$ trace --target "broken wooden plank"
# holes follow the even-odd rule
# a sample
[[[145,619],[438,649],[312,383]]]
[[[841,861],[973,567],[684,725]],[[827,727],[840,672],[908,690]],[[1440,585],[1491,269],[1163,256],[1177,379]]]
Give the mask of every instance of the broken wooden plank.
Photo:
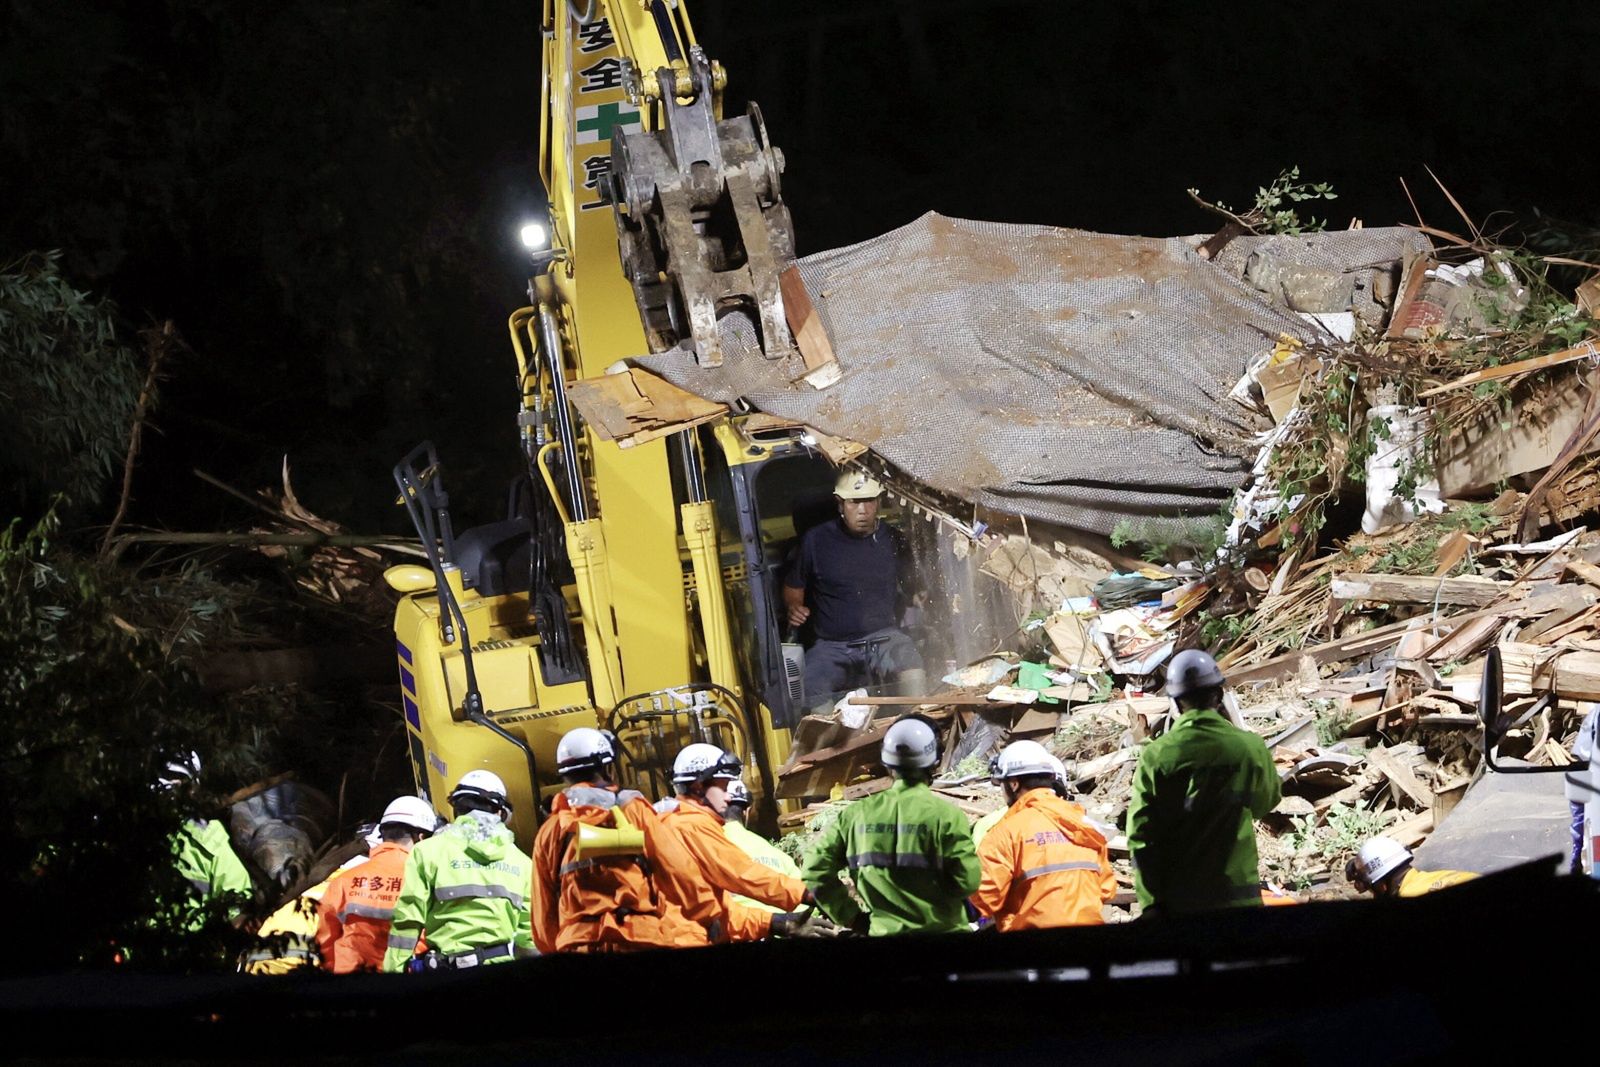
[[[1455,606],[1483,607],[1522,594],[1513,583],[1472,576],[1443,577],[1379,574],[1344,573],[1333,575],[1330,592],[1335,600],[1361,600],[1397,604],[1437,604]]]
[[[1368,762],[1392,784],[1409,797],[1424,811],[1431,811],[1433,802],[1433,792],[1418,779],[1411,769],[1400,762],[1387,747],[1370,749],[1366,754]]]
[[[1600,566],[1582,559],[1568,559],[1566,563],[1566,570],[1576,575],[1593,586],[1600,588]]]
[[[1574,650],[1557,652],[1553,659],[1540,664],[1535,670],[1532,680],[1537,691],[1552,690],[1562,699],[1591,701],[1600,699],[1600,652]]]
[[[1079,764],[1073,777],[1077,780],[1097,779],[1108,772],[1128,763],[1135,762],[1139,756],[1139,748],[1124,748]]]
[[[1437,577],[1441,577],[1449,573],[1466,555],[1471,539],[1464,530],[1458,529],[1453,531],[1440,541],[1436,553],[1437,564],[1433,573]]]
[[[945,693],[926,696],[889,695],[854,697],[849,701],[854,704],[872,706],[947,706],[1008,708],[1024,706],[1029,702],[1017,701],[993,701],[983,694],[957,693]]]
[[[801,378],[817,390],[825,389],[840,380],[842,372],[820,316],[816,310],[796,265],[791,265],[780,273],[779,280],[786,320],[806,368]]]
[[[817,765],[845,755],[851,754],[880,742],[887,731],[887,724],[883,724],[882,730],[869,725],[859,734],[841,743],[806,754],[789,766],[781,769],[778,773],[780,778],[785,778],[811,769]]]
[[[1423,654],[1430,662],[1443,663],[1461,659],[1478,651],[1492,641],[1508,616],[1497,613],[1491,613],[1458,627],[1450,634],[1432,646]]]
[[[1284,654],[1240,670],[1225,670],[1229,684],[1238,685],[1279,681],[1295,674],[1302,658],[1320,664],[1360,658],[1394,643],[1410,625],[1410,620],[1401,620],[1375,629]],[[1440,617],[1439,625],[1459,626],[1490,615],[1529,617],[1541,615],[1568,601],[1572,596],[1581,596],[1591,603],[1600,598],[1595,590],[1567,585],[1522,600],[1456,616]]]
[[[1579,345],[1554,353],[1471,372],[1447,383],[1417,393],[1417,398],[1422,399],[1485,382],[1540,370],[1583,359],[1600,357],[1600,349],[1591,341],[1585,341]]]
[[[1520,635],[1522,640],[1543,645],[1551,645],[1579,631],[1593,627],[1600,618],[1600,606],[1580,612],[1559,624],[1543,629],[1535,629],[1546,620],[1540,620]]]
[[[1319,815],[1337,804],[1355,805],[1374,786],[1364,776],[1350,785],[1336,792],[1326,795],[1312,802],[1314,809]]]
[[[1435,822],[1433,811],[1428,810],[1401,822],[1385,832],[1383,836],[1391,838],[1406,848],[1415,848],[1434,830]]]
[[[295,780],[296,776],[295,771],[287,771],[266,778],[244,787],[228,795],[222,802],[222,807],[229,807],[258,795],[284,782]]]
[[[1549,641],[1539,640],[1541,636],[1562,626],[1577,617],[1584,615],[1593,609],[1579,602],[1575,602],[1555,610],[1532,622],[1519,633],[1519,640],[1530,643],[1549,643]]]
[[[1417,720],[1419,725],[1455,729],[1474,729],[1479,725],[1480,721],[1476,715],[1463,712],[1438,712],[1419,716]]]
[[[1058,727],[1063,713],[1042,709],[1029,708],[1011,724],[1010,734],[1013,739],[1054,732]]]
[[[648,442],[712,420],[726,413],[728,409],[725,405],[708,401],[640,368],[629,367],[625,370],[569,383],[566,394],[589,426],[603,439],[615,440],[623,449]]]
[[[894,780],[891,776],[884,776],[843,787],[841,799],[848,801],[852,801],[887,790],[892,787]]]

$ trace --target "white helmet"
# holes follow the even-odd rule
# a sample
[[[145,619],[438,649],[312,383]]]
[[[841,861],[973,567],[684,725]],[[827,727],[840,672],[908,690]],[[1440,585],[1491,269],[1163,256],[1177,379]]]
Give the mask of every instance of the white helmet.
[[[1064,762],[1054,755],[1050,755],[1053,773],[1060,786],[1063,793],[1071,793],[1071,781]]]
[[[161,775],[157,779],[157,784],[160,788],[170,790],[186,783],[198,780],[201,769],[200,758],[196,752],[190,751],[186,757],[174,760],[166,764]]]
[[[753,799],[748,788],[740,779],[734,779],[727,783],[726,792],[726,800],[729,805],[740,805],[748,807]]]
[[[396,798],[385,809],[378,823],[379,827],[390,824],[397,824],[425,833],[432,833],[437,827],[440,820],[437,814],[428,802],[417,796],[406,795]]]
[[[696,783],[707,785],[718,778],[737,779],[743,772],[742,762],[737,755],[707,743],[693,743],[681,750],[673,764],[673,785],[684,786]]]
[[[1057,772],[1058,763],[1040,743],[1029,740],[1019,740],[1008,745],[1000,754],[996,761],[994,776],[1000,780],[1042,775],[1053,777]]]
[[[1225,679],[1216,661],[1209,653],[1196,649],[1187,649],[1176,654],[1169,663],[1166,674],[1166,694],[1175,699],[1198,690],[1223,686]]]
[[[919,717],[909,716],[897,721],[889,727],[883,738],[881,752],[881,761],[886,767],[905,769],[925,769],[934,766],[938,759],[938,740],[934,730],[927,720]]]
[[[472,798],[486,801],[494,805],[501,811],[503,819],[509,823],[512,811],[512,807],[507,797],[506,785],[499,776],[487,770],[479,769],[465,773],[448,797],[454,803],[459,798]]]
[[[1392,839],[1380,836],[1367,841],[1359,850],[1358,859],[1362,876],[1370,884],[1374,884],[1414,858],[1411,851]]]
[[[569,731],[561,738],[556,751],[557,771],[563,775],[582,770],[595,770],[617,759],[616,745],[611,734],[591,727],[579,727]]]
[[[883,487],[877,479],[867,472],[860,470],[845,470],[837,477],[833,494],[841,500],[855,500],[874,499],[882,495]]]

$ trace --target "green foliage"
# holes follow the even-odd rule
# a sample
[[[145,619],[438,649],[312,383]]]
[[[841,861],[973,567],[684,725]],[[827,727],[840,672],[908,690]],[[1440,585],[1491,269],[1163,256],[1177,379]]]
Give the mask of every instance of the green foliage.
[[[57,251],[28,257],[0,271],[0,480],[13,502],[9,515],[26,514],[36,518],[53,496],[60,495],[69,509],[97,503],[115,470],[119,470],[141,381],[137,357],[118,340],[113,305],[75,290],[61,274]]]
[[[1199,640],[1204,647],[1215,655],[1226,651],[1242,637],[1248,625],[1249,619],[1244,614],[1214,615],[1208,611],[1202,611],[1197,614]]]
[[[1286,837],[1291,852],[1286,869],[1280,873],[1297,888],[1304,889],[1311,883],[1316,868],[1329,869],[1340,866],[1367,840],[1379,834],[1389,823],[1391,816],[1344,804],[1333,804],[1324,814],[1320,822],[1315,815],[1296,816],[1292,821],[1292,829]]]
[[[957,779],[987,773],[991,764],[988,752],[975,752],[965,757],[957,763],[952,772]]]
[[[1177,556],[1189,558],[1212,559],[1223,546],[1231,519],[1231,501],[1223,504],[1218,512],[1204,516],[1179,516],[1174,518],[1129,520],[1125,518],[1117,521],[1110,534],[1111,545],[1119,550],[1131,547],[1137,548],[1142,559],[1152,563],[1167,563]]]
[[[782,835],[776,842],[777,847],[797,863],[803,863],[807,852],[823,833],[836,822],[846,805],[841,803],[825,806],[809,819],[802,830]]]
[[[1487,530],[1497,522],[1487,503],[1459,503],[1443,513],[1420,515],[1405,533],[1388,541],[1383,553],[1365,570],[1377,573],[1416,575],[1432,574],[1438,563],[1439,546],[1446,535],[1459,530],[1475,535]],[[1351,546],[1345,550],[1354,557],[1364,556],[1369,550],[1366,546]],[[1455,569],[1465,568],[1468,561],[1464,559]]]
[[[1280,173],[1268,186],[1258,189],[1251,213],[1262,218],[1260,229],[1273,234],[1295,234],[1320,231],[1326,227],[1326,220],[1311,218],[1302,219],[1294,205],[1310,201],[1337,199],[1328,183],[1301,183],[1298,165]]]
[[[1341,740],[1355,716],[1353,711],[1342,708],[1337,700],[1312,700],[1315,711],[1315,729],[1319,745],[1326,746],[1334,744]]]
[[[215,967],[232,931],[219,921],[191,934],[178,914],[190,894],[173,867],[169,840],[185,816],[206,810],[203,797],[185,798],[153,786],[165,763],[192,750],[203,752],[206,771],[226,770],[239,756],[228,740],[240,732],[160,643],[136,631],[116,610],[118,576],[75,558],[53,542],[54,516],[29,531],[14,522],[0,534],[0,703],[7,725],[0,747],[0,804],[7,814],[0,835],[0,855],[16,914],[60,920],[15,926],[8,946],[17,964],[33,970],[107,965],[118,952],[139,967]]]
[[[1300,216],[1298,205],[1312,201],[1337,199],[1330,184],[1301,182],[1298,165],[1280,172],[1269,185],[1258,188],[1252,207],[1242,212],[1236,212],[1220,202],[1215,205],[1216,210],[1231,217],[1255,233],[1294,234],[1323,231],[1327,220]],[[1190,196],[1199,201],[1198,190],[1189,189]]]

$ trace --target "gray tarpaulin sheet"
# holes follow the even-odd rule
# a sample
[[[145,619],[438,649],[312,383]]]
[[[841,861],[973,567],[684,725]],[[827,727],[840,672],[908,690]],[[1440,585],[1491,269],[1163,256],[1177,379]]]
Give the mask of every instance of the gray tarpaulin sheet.
[[[1283,332],[1311,338],[1316,330],[1243,280],[1244,245],[1238,266],[1206,262],[1183,240],[1115,236],[1046,227],[961,220],[930,214],[878,238],[803,258],[799,266],[843,368],[843,380],[823,391],[789,383],[790,366],[762,358],[750,319],[736,313],[722,319],[723,367],[702,369],[681,349],[637,361],[686,389],[723,403],[739,403],[864,443],[914,479],[979,506],[1105,535],[1121,520],[1211,515],[1247,477],[1265,420],[1228,397],[1248,365]],[[1285,242],[1279,257],[1354,268],[1394,259],[1420,240],[1410,231],[1366,230],[1304,238],[1252,239]]]

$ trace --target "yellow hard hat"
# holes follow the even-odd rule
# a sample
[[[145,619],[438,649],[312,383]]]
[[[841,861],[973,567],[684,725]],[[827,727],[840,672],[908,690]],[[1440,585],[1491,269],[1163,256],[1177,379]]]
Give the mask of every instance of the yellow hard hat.
[[[843,500],[862,500],[875,498],[883,494],[883,487],[879,481],[870,474],[861,470],[844,470],[838,477],[835,484],[834,495]]]

